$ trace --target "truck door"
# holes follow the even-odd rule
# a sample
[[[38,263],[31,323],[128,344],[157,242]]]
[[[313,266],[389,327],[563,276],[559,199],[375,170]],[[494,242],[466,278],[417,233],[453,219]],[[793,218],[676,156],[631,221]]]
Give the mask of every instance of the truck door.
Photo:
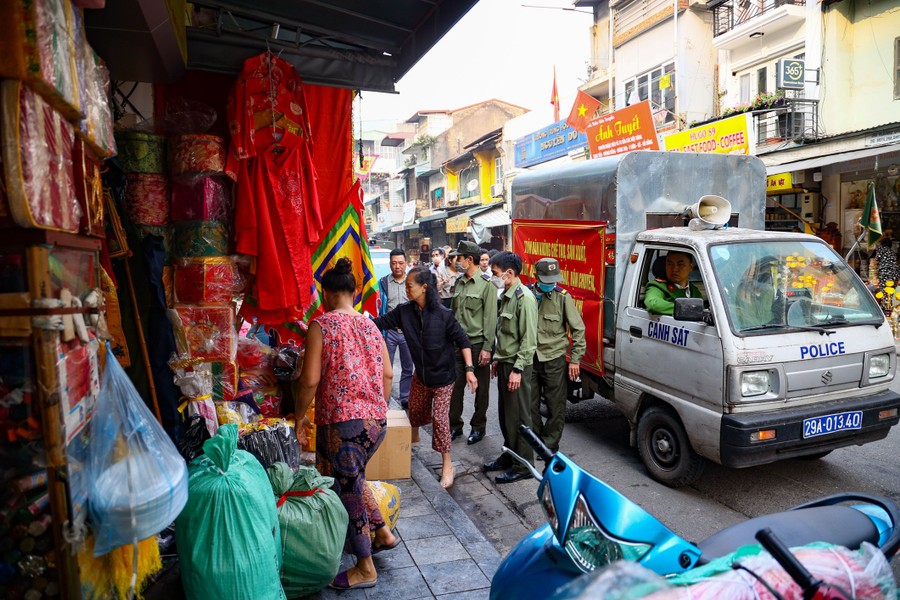
[[[656,280],[664,282],[671,291],[675,288],[666,281],[665,260],[669,251],[682,252],[690,256],[694,266],[689,277],[690,288],[706,299],[708,286],[697,267],[697,258],[691,249],[668,247],[648,247],[642,255],[635,285],[627,286],[621,299],[624,306],[617,321],[616,374],[617,398],[620,384],[635,394],[633,407],[623,407],[630,419],[637,419],[637,396],[642,390],[667,402],[678,411],[697,453],[708,456],[718,456],[718,424],[721,420],[724,378],[722,343],[716,326],[703,323],[677,321],[670,315],[650,313],[644,303],[648,284]]]

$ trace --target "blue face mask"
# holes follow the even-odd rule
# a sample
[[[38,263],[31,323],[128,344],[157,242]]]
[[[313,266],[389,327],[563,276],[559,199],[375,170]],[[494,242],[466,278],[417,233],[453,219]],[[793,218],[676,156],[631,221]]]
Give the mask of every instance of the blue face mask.
[[[538,282],[537,285],[538,289],[542,291],[543,292],[548,293],[552,291],[556,286],[557,285],[553,283],[547,284]]]

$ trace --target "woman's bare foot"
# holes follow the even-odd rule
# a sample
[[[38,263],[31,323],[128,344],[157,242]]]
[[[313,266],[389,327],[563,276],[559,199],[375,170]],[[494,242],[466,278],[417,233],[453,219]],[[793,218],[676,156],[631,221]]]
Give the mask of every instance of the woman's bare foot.
[[[374,564],[371,563],[371,557],[369,557],[370,563],[367,568],[359,564],[358,565],[347,570],[348,585],[355,586],[364,582],[372,582],[377,581],[377,573],[374,568]]]
[[[420,441],[419,427],[412,427],[411,430],[411,443],[419,443]]]
[[[449,468],[445,467],[442,470],[442,475],[440,480],[440,484],[442,488],[448,488],[452,486],[455,478],[455,473],[452,464]]]
[[[440,481],[441,487],[445,489],[453,485],[455,476],[454,468],[452,464],[451,456],[449,452],[445,453],[442,453],[442,475]]]

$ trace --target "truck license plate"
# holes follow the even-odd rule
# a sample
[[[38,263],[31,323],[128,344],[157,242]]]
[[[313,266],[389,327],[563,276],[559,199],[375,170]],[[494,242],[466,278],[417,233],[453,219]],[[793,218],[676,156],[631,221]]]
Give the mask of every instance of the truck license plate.
[[[805,419],[803,422],[803,438],[808,438],[846,430],[860,429],[862,422],[862,411],[853,411]]]

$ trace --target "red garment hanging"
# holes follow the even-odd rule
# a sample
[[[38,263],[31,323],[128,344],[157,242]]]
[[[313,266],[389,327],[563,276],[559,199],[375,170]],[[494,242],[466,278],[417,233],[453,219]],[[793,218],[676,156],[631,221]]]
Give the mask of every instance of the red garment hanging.
[[[235,206],[235,239],[237,252],[256,257],[256,277],[248,293],[248,307],[260,322],[282,322],[298,320],[311,303],[314,285],[311,263],[311,246],[318,242],[322,221],[311,149],[311,136],[301,78],[291,64],[268,52],[246,60],[229,99],[227,110],[231,139],[226,173],[237,182]]]

